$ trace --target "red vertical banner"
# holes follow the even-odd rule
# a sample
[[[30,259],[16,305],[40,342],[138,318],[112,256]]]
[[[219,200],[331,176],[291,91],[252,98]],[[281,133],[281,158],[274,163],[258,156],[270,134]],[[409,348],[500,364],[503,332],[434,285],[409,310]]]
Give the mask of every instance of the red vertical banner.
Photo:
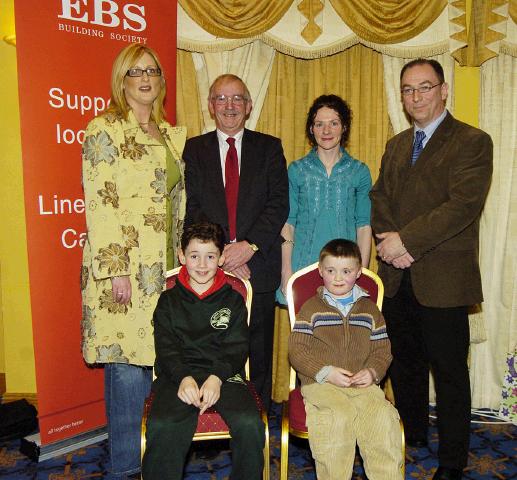
[[[110,95],[111,64],[119,51],[130,43],[142,43],[156,50],[164,67],[168,90],[166,108],[170,122],[174,121],[176,60],[176,0],[61,0],[57,1],[15,0],[15,9],[24,185],[30,284],[41,444],[53,443],[105,425],[102,369],[88,367],[82,359],[80,324],[81,315],[80,268],[85,231],[84,212],[85,208],[81,183],[81,145],[87,123],[106,108]]]

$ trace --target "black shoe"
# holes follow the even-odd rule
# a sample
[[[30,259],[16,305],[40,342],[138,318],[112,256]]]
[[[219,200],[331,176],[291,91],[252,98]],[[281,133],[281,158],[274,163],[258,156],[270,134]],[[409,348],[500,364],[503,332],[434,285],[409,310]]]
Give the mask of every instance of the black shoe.
[[[434,475],[432,480],[461,480],[463,476],[463,473],[461,469],[452,468],[439,466]]]
[[[414,438],[408,437],[405,442],[407,446],[415,448],[423,448],[428,446],[428,442],[426,438]]]

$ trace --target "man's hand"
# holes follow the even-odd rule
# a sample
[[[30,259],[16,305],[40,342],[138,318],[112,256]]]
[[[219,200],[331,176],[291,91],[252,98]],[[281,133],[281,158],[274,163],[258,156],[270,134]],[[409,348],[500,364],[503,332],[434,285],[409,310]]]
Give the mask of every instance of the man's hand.
[[[383,233],[376,234],[376,237],[381,240],[376,247],[378,254],[383,261],[389,264],[391,264],[395,258],[399,257],[408,252],[404,246],[398,232],[385,232]]]
[[[199,388],[196,382],[192,376],[188,376],[183,378],[180,384],[178,391],[178,397],[185,403],[189,405],[193,405],[199,408],[201,407],[201,397]]]
[[[212,406],[219,400],[220,396],[220,390],[222,382],[218,377],[214,375],[210,375],[207,379],[203,384],[200,390],[200,396],[202,400],[200,406],[200,414],[204,413],[206,409]]]
[[[375,383],[376,375],[376,371],[372,368],[366,368],[361,370],[354,374],[351,378],[351,382],[352,386],[361,388],[365,388]]]
[[[247,264],[245,264],[239,267],[230,272],[239,278],[243,280],[249,280],[251,277],[251,272]]]
[[[222,268],[227,271],[231,272],[247,263],[252,257],[255,252],[252,249],[250,245],[247,241],[243,240],[238,242],[232,243],[226,245],[223,252],[225,259],[224,263]]]
[[[332,367],[332,369],[328,375],[326,379],[327,382],[339,387],[349,387],[352,385],[351,378],[353,374],[349,371],[338,367]]]
[[[395,268],[402,269],[409,268],[414,261],[414,258],[407,252],[402,255],[394,259],[393,258],[392,264]]]

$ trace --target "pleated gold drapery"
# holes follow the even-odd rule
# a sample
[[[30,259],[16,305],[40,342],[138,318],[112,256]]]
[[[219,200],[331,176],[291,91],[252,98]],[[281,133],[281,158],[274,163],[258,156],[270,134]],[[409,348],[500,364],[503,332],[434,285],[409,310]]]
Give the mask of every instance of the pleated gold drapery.
[[[341,0],[329,0],[332,7],[346,24],[360,37],[369,42],[384,44],[391,44],[405,41],[418,35],[433,23],[448,4],[448,0],[349,0],[345,3]],[[230,39],[238,39],[258,36],[273,27],[283,16],[292,5],[294,0],[264,0],[246,1],[224,0],[177,0],[188,16],[205,30],[215,36]],[[314,18],[323,8],[324,4],[323,0],[305,0],[296,7],[305,12],[311,12],[308,16],[309,24],[306,28],[320,29]],[[452,3],[460,10],[464,8],[465,0],[457,0]],[[312,43],[306,34],[306,41]]]
[[[208,32],[216,36],[227,38],[235,38],[252,37],[264,32],[276,24],[285,13],[291,4],[293,0],[262,0],[246,1],[224,0],[178,0],[180,5],[195,22]]]
[[[516,24],[517,22],[517,0],[510,0],[509,5],[509,15]]]
[[[499,53],[487,47],[503,39],[505,35],[499,31],[497,24],[505,20],[505,17],[496,13],[496,9],[501,6],[508,3],[508,0],[480,0],[475,2],[470,21],[468,37],[468,45],[454,53],[454,57],[461,65],[465,65],[470,67],[479,66],[484,62],[496,56]],[[514,10],[517,1],[513,0]],[[510,5],[510,11],[512,10]]]
[[[447,5],[447,0],[348,0],[344,2],[340,0],[330,0],[330,2],[343,21],[360,37],[365,40],[376,43],[385,44],[404,42],[424,31],[440,14]]]
[[[352,155],[366,163],[370,168],[375,179],[388,135],[388,125],[383,76],[382,56],[377,52],[361,45],[357,45],[341,53],[320,59],[308,60],[300,59],[277,53],[273,67],[268,91],[256,130],[274,135],[281,138],[288,163],[304,155],[309,149],[304,132],[306,116],[310,106],[315,98],[324,93],[334,93],[339,95],[349,103],[353,114],[352,126],[348,150]]]
[[[196,74],[191,52],[181,50],[177,50],[176,106],[177,124],[187,126],[187,134],[189,138],[202,134],[203,129],[203,120],[202,109],[200,103],[202,101],[199,96]]]
[[[377,178],[381,159],[385,144],[390,135],[389,123],[384,90],[382,56],[378,53],[359,44],[341,53],[317,60],[304,60],[277,53],[271,76],[269,88],[256,130],[274,135],[281,138],[288,163],[303,156],[309,148],[304,131],[307,112],[313,100],[322,93],[334,93],[343,97],[349,104],[353,113],[353,117],[349,147],[350,154],[364,162],[369,166],[373,179]],[[285,309],[277,308],[275,323],[275,338],[273,368],[273,400],[279,402],[287,398],[289,367],[287,356],[287,341],[290,331],[288,315]]]
[[[454,52],[454,56],[461,65],[471,66],[479,66],[488,60],[495,57],[499,54],[499,45],[507,39],[505,22],[512,22],[517,23],[517,0],[480,0],[473,3],[470,21],[467,46]],[[512,54],[515,56],[515,47]],[[505,10],[506,6],[508,9],[507,14]]]

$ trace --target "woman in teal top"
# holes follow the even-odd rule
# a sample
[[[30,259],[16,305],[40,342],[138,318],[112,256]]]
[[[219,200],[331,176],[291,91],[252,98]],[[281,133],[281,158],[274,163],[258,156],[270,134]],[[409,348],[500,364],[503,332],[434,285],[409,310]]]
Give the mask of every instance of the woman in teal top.
[[[371,177],[368,167],[363,163],[351,157],[345,149],[349,136],[352,115],[348,104],[337,95],[322,95],[315,100],[308,113],[306,125],[306,134],[312,148],[308,154],[290,165],[288,170],[289,184],[290,214],[281,234],[285,240],[282,247],[282,279],[281,288],[278,294],[278,301],[285,303],[284,293],[287,282],[292,273],[316,261],[322,247],[330,240],[336,238],[344,238],[357,242],[361,252],[363,266],[368,266],[371,246],[370,207],[369,192],[372,185]]]

